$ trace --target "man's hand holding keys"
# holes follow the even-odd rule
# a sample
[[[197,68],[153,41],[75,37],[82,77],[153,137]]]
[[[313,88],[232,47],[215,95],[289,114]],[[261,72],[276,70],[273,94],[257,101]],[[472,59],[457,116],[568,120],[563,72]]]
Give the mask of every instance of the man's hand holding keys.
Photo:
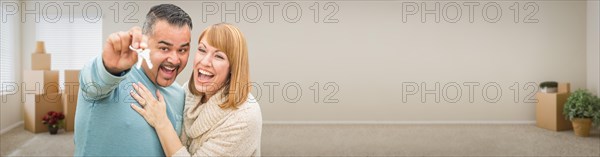
[[[103,48],[102,57],[104,65],[108,72],[114,75],[118,75],[122,72],[131,68],[138,60],[138,55],[136,51],[130,49],[130,46],[135,49],[147,49],[148,47],[147,43],[148,37],[142,34],[141,28],[136,26],[137,27],[132,27],[129,31],[125,32],[121,31],[121,32],[112,33],[108,38]]]

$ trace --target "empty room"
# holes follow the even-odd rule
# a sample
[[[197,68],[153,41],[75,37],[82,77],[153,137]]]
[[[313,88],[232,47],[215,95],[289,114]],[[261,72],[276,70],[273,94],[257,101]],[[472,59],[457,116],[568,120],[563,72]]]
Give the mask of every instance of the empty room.
[[[0,156],[600,156],[600,4],[599,0],[476,1],[428,0],[424,1],[396,0],[369,1],[365,0],[313,1],[302,0],[268,1],[235,0],[217,1],[184,0],[174,1],[146,1],[86,0],[81,1],[3,0],[0,4],[0,89]]]

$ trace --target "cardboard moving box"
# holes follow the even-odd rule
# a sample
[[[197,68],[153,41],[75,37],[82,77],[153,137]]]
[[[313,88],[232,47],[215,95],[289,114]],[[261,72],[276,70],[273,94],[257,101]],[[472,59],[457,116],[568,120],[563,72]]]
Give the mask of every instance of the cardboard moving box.
[[[80,70],[65,70],[64,73],[65,79],[64,77],[65,83],[62,100],[63,110],[63,111],[65,115],[65,131],[74,131],[74,125],[75,113],[78,99],[79,85],[79,76]]]
[[[73,95],[77,96],[78,95],[79,87],[79,78],[80,70],[65,70],[64,73],[65,78],[64,79],[64,93],[68,95]]]
[[[25,70],[23,73],[23,84],[21,85],[21,89],[23,93],[33,93],[37,94],[54,93],[58,93],[59,91],[59,72],[57,71],[51,71],[31,70]]]
[[[33,53],[31,56],[31,66],[32,70],[51,70],[51,54],[45,53]]]
[[[570,95],[570,87],[569,83],[559,83],[558,89],[558,93],[546,93],[538,92],[536,95],[538,102],[536,105],[536,124],[538,127],[547,129],[555,131],[559,131],[568,130],[572,129],[572,125],[570,121],[566,119],[563,113],[563,108],[566,101]]]
[[[74,131],[74,124],[75,114],[77,103],[78,99],[77,101],[78,96],[76,95],[72,95],[63,93],[62,98],[63,113],[65,114],[65,120],[64,118],[65,126],[65,131]]]
[[[80,70],[66,70],[64,71],[65,75],[65,82],[74,82],[79,83],[79,78]]]
[[[44,41],[37,41],[36,44],[36,48],[35,53],[46,53]]]
[[[44,115],[45,115],[50,111],[62,112],[62,101],[60,93],[48,93],[46,94],[28,94],[24,95],[25,97],[25,103],[23,103],[24,126],[26,130],[30,131],[34,133],[47,132],[48,130],[47,126],[42,123],[42,119]]]

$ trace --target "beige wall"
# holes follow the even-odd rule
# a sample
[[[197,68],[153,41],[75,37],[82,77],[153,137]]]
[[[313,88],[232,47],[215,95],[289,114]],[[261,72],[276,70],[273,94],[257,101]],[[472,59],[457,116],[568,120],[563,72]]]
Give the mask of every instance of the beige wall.
[[[599,47],[600,39],[599,25],[600,13],[600,1],[588,1],[587,8],[587,68],[588,66],[587,73],[588,71],[587,80],[587,87],[590,91],[595,92],[596,95],[600,94],[600,45]]]
[[[481,10],[476,10],[473,24],[468,22],[467,10],[463,10],[462,20],[456,23],[445,22],[435,23],[430,14],[426,23],[421,23],[418,15],[408,16],[406,24],[402,20],[402,2],[351,2],[337,2],[340,10],[335,16],[339,23],[313,23],[308,2],[298,2],[303,8],[303,19],[296,23],[285,22],[276,12],[274,22],[270,23],[265,18],[257,23],[242,22],[237,24],[247,36],[250,46],[252,79],[260,85],[262,96],[260,100],[265,121],[379,121],[402,122],[427,121],[431,122],[460,121],[529,122],[534,120],[534,104],[523,100],[535,89],[529,88],[529,82],[537,83],[548,80],[571,82],[573,88],[586,88],[586,48],[586,3],[579,1],[562,1],[536,2],[540,11],[533,17],[539,19],[539,23],[522,23],[527,12],[522,10],[519,24],[512,21],[512,12],[508,8],[513,2],[497,2],[503,9],[502,20],[495,23],[489,23],[482,19]],[[437,103],[433,95],[426,95],[426,101],[422,104],[420,95],[408,96],[405,103],[402,99],[402,85],[415,81],[420,86],[424,81],[428,89],[434,88],[436,82],[440,82],[440,92],[447,92],[448,99],[456,95],[455,89],[443,90],[444,85],[452,86],[455,81],[462,89],[462,98],[454,104],[441,97]],[[219,16],[210,16],[205,24],[201,20],[202,11],[199,2],[183,2],[178,4],[194,17],[193,41],[197,38],[201,30],[209,24],[220,22]],[[302,97],[296,104],[285,101],[282,92],[283,86],[290,83],[297,83],[302,89]],[[502,97],[494,104],[483,99],[483,86],[495,84],[502,88]],[[323,103],[323,98],[333,90],[322,87],[329,82],[335,82],[340,90],[335,96],[339,103]],[[468,87],[463,84],[473,82],[479,83],[474,92],[474,99],[470,103]],[[321,87],[318,103],[314,102],[314,91],[309,89],[317,81]],[[275,87],[273,103],[269,101],[269,87],[265,83],[280,83]],[[187,69],[177,81],[185,82],[190,74]],[[290,97],[295,97],[294,87],[288,88]],[[493,98],[496,94],[491,87],[487,93]],[[115,28],[108,26],[105,35]],[[488,2],[479,2],[480,9]],[[511,89],[518,89],[517,97]],[[225,3],[231,7],[234,3]],[[280,2],[280,7],[287,3]],[[427,3],[430,8],[434,3]],[[240,2],[241,6],[248,3]],[[439,2],[443,7],[445,2]],[[226,18],[233,19],[233,15]]]
[[[463,11],[461,21],[449,24],[442,16],[439,23],[435,23],[432,15],[426,15],[427,23],[421,23],[419,14],[407,16],[406,23],[402,18],[402,1],[347,1],[335,2],[340,10],[333,17],[339,19],[338,23],[313,22],[312,2],[297,1],[303,10],[301,20],[296,23],[285,22],[280,8],[293,2],[280,2],[275,11],[273,22],[269,22],[267,9],[262,2],[257,3],[262,7],[262,19],[255,23],[245,22],[243,16],[239,24],[235,22],[232,15],[227,15],[227,22],[236,24],[245,34],[249,43],[252,80],[259,85],[261,92],[257,88],[252,92],[256,96],[261,95],[260,102],[265,122],[355,122],[360,121],[383,122],[530,122],[534,120],[534,103],[523,101],[535,88],[524,88],[542,81],[551,80],[572,83],[572,88],[586,88],[598,90],[598,79],[597,60],[593,59],[594,55],[598,58],[598,38],[591,35],[599,27],[588,22],[599,19],[591,17],[590,4],[598,2],[572,1],[546,1],[536,2],[539,10],[533,17],[539,19],[539,23],[522,23],[523,18],[530,12],[520,10],[520,23],[513,22],[513,12],[508,8],[513,2],[497,1],[503,11],[501,20],[493,24],[482,19],[482,8],[488,1],[478,2],[473,23],[468,22],[468,9],[460,2]],[[119,23],[113,23],[114,16],[109,8],[114,2],[94,1],[103,7],[103,33],[105,38],[113,32],[127,29],[135,25],[141,26],[146,12],[158,2],[134,2],[140,9],[132,19],[139,19],[138,23],[122,23],[127,11],[122,9]],[[174,3],[188,12],[193,17],[192,50],[197,48],[196,41],[201,31],[207,26],[221,21],[220,14],[207,16],[207,22],[202,21],[202,2],[182,1]],[[406,102],[403,102],[403,85],[415,85],[421,86],[424,81],[427,89],[434,89],[436,81],[440,83],[440,102],[436,102],[433,94],[426,95],[424,104],[419,94],[406,96]],[[29,22],[21,25],[21,56],[28,56],[33,50],[35,23]],[[298,84],[302,89],[302,97],[295,103],[287,102],[282,95],[283,86]],[[502,97],[495,103],[484,100],[482,89],[486,85],[499,85],[502,90]],[[8,111],[3,103],[2,114],[2,128],[17,122],[21,115],[4,114]],[[340,87],[334,97],[338,103],[327,103],[323,101],[333,88],[324,89],[325,84]],[[177,81],[183,83],[189,78],[192,59]],[[462,88],[461,99],[455,102],[447,99],[457,95],[453,84]],[[325,2],[320,2],[320,21],[332,10],[323,10]],[[469,100],[469,88],[465,84],[478,83],[473,92],[473,101]],[[29,57],[21,57],[22,70],[30,68]],[[311,87],[316,81],[319,85],[318,103],[314,100],[315,94]],[[278,84],[273,92],[273,101],[269,100],[269,84]],[[297,94],[292,86],[287,94],[292,98]],[[494,88],[488,88],[488,97],[495,97]],[[435,2],[427,2],[427,8],[432,9]],[[226,2],[227,7],[232,8],[234,2]],[[450,2],[440,1],[441,7]],[[526,2],[519,2],[521,9]],[[250,3],[241,1],[240,6]],[[294,10],[289,9],[290,17]],[[18,110],[11,106],[10,110]]]
[[[421,23],[418,16],[409,16],[406,23],[402,22],[401,2],[338,2],[340,10],[336,16],[341,22],[334,24],[312,23],[310,19],[293,24],[276,20],[273,24],[266,22],[253,24],[245,23],[236,24],[245,32],[250,43],[250,55],[253,80],[262,85],[262,96],[261,103],[265,121],[331,121],[450,122],[480,121],[489,122],[529,122],[534,120],[534,104],[522,101],[535,89],[525,88],[528,82],[539,82],[547,80],[571,82],[574,88],[586,87],[586,53],[586,3],[578,1],[537,2],[540,10],[535,16],[540,23],[514,23],[511,19],[512,14],[508,8],[512,3],[498,2],[503,8],[503,20],[496,23],[489,23],[476,16],[473,24],[466,21],[465,12],[462,22],[450,23],[443,21],[435,23],[431,20],[427,23]],[[453,82],[458,83],[462,89],[462,99],[454,104],[442,99],[438,104],[432,95],[426,95],[426,102],[422,103],[419,95],[409,96],[406,102],[402,101],[402,84],[408,82],[425,83],[430,90],[439,81],[440,88]],[[335,82],[340,88],[335,96],[339,103],[323,103],[322,99],[332,90],[321,90],[319,103],[313,103],[313,92],[308,88],[318,81],[322,87],[326,82]],[[302,88],[302,99],[296,103],[285,102],[281,91],[284,84],[297,82]],[[497,83],[502,89],[502,97],[496,104],[485,101],[482,95],[483,85]],[[276,88],[274,102],[268,102],[268,87],[262,84],[266,82],[280,82]],[[480,83],[475,89],[473,103],[468,100],[468,88],[462,84],[472,82]],[[191,8],[182,5],[195,18],[201,13],[198,9]],[[455,96],[454,89],[450,88],[448,95]],[[520,90],[516,97],[511,87]],[[488,93],[492,98],[496,93],[489,89]],[[195,38],[200,30],[194,29]],[[183,82],[189,74],[184,73]],[[196,21],[196,25],[207,26]],[[309,3],[299,3],[307,7]],[[487,2],[481,2],[480,8]],[[215,23],[217,19],[206,23]],[[512,86],[518,81],[519,86]]]

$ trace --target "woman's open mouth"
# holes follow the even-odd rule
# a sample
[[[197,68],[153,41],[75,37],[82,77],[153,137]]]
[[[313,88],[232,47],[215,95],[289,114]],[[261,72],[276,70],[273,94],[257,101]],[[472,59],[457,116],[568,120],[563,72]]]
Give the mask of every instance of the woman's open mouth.
[[[198,69],[198,76],[197,78],[200,83],[207,83],[211,81],[214,76],[214,74],[204,70]]]

